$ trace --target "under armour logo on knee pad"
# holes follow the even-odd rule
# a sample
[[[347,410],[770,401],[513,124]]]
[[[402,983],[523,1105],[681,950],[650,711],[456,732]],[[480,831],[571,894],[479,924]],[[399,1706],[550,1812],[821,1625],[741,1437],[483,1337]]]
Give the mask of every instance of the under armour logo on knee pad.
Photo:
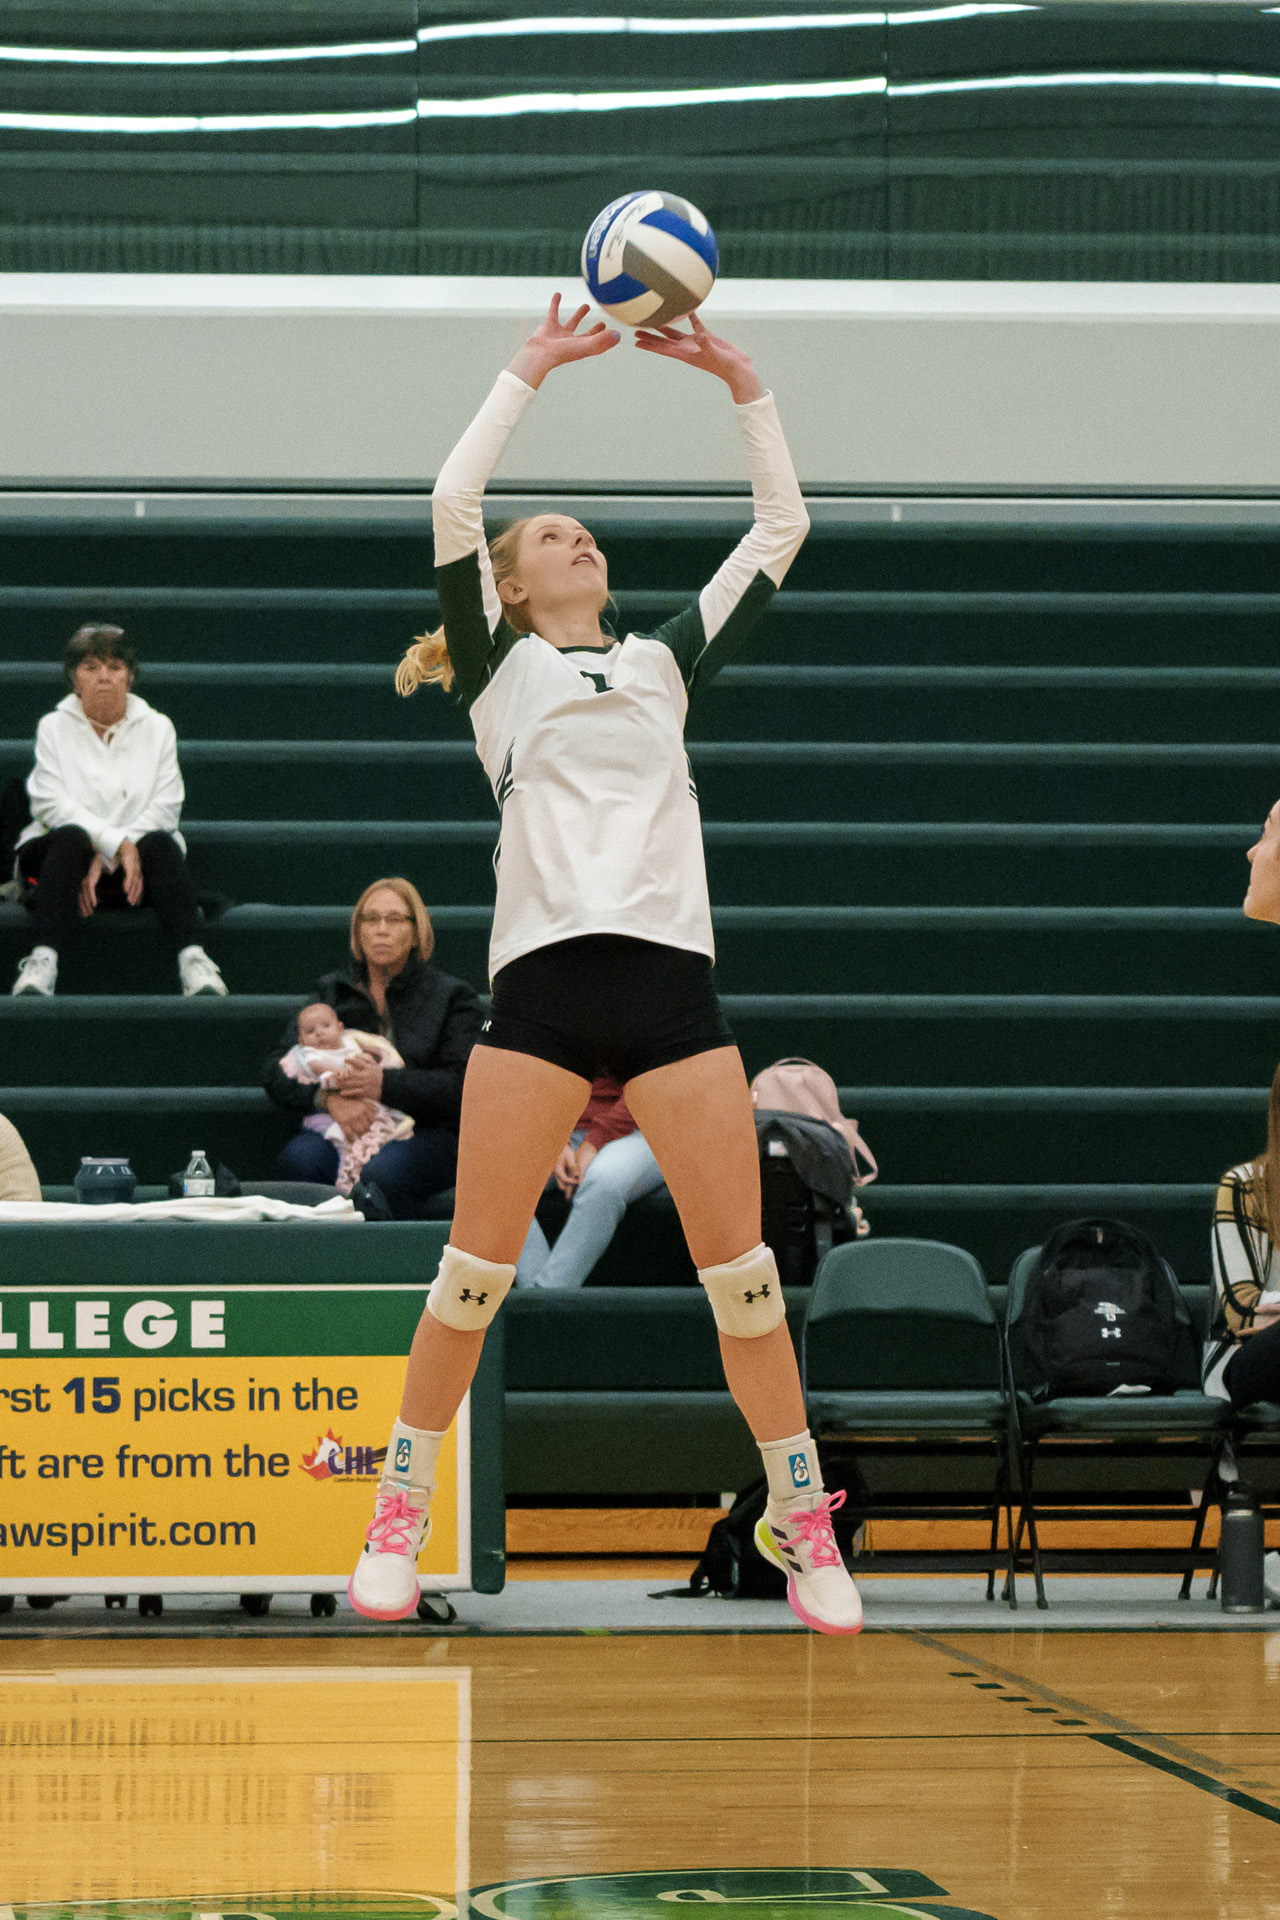
[[[514,1280],[515,1266],[488,1261],[447,1245],[442,1254],[439,1269],[429,1289],[427,1304],[434,1316],[444,1324],[465,1332],[480,1332],[492,1321]]]
[[[710,1268],[699,1268],[699,1278],[709,1297],[718,1331],[736,1339],[757,1338],[773,1331],[785,1318],[785,1305],[774,1256],[763,1243],[735,1259]]]

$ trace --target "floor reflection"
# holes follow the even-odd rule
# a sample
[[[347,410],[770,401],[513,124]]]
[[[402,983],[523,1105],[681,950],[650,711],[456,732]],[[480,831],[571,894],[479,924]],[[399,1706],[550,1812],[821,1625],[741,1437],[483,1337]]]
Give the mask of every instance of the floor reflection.
[[[729,1906],[744,1920],[876,1916],[878,1906],[984,1920],[1070,1920],[1103,1909],[1130,1920],[1194,1911],[1210,1920],[1280,1920],[1280,1884],[1273,1870],[1280,1815],[1280,1671],[1271,1635],[868,1635],[853,1644],[787,1634],[423,1639],[412,1633],[363,1642],[0,1642],[0,1920],[60,1920],[66,1903],[93,1903],[95,1920],[267,1915],[274,1920],[401,1920],[409,1912],[525,1920],[662,1920],[674,1905]]]

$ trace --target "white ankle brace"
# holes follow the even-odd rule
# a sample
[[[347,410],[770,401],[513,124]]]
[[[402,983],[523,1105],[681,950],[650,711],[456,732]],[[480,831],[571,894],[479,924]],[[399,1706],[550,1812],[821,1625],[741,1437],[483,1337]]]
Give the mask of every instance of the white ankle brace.
[[[769,1442],[758,1442],[767,1478],[770,1504],[781,1513],[796,1505],[811,1505],[825,1491],[815,1442],[807,1428],[797,1435]]]
[[[757,1338],[772,1332],[785,1319],[785,1307],[774,1254],[762,1243],[731,1262],[699,1270],[698,1276],[709,1297],[718,1330],[732,1337]]]
[[[493,1320],[514,1281],[515,1266],[488,1262],[448,1244],[444,1250],[437,1275],[428,1293],[427,1304],[430,1311],[443,1324],[459,1331],[483,1331]]]
[[[393,1426],[381,1478],[383,1482],[405,1487],[429,1497],[433,1491],[438,1457],[446,1433],[432,1430],[417,1429],[397,1418]]]

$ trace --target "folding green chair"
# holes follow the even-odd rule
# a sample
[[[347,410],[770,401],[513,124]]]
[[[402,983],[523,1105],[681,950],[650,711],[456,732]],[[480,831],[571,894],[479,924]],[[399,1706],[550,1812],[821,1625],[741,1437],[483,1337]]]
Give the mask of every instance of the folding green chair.
[[[825,1255],[815,1274],[802,1340],[802,1363],[810,1427],[817,1437],[849,1444],[861,1459],[890,1455],[920,1463],[942,1455],[989,1462],[991,1491],[985,1500],[964,1489],[951,1492],[931,1484],[927,1468],[912,1476],[912,1488],[870,1497],[866,1517],[990,1521],[990,1547],[984,1551],[949,1550],[876,1552],[876,1565],[913,1570],[982,1570],[988,1573],[987,1598],[993,1599],[996,1567],[1006,1571],[1004,1597],[1016,1607],[1009,1466],[1010,1408],[1002,1335],[982,1270],[970,1254],[953,1246],[923,1240],[887,1239],[844,1244]],[[1008,1552],[999,1552],[1000,1512],[1006,1515]]]

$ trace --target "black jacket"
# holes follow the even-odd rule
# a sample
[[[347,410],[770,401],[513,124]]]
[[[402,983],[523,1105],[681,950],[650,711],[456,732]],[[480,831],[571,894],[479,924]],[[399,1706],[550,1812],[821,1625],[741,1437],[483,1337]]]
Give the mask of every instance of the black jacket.
[[[811,1190],[844,1207],[848,1206],[853,1196],[855,1183],[852,1153],[846,1140],[837,1129],[821,1119],[784,1110],[756,1109],[754,1117],[760,1150],[766,1152],[768,1140],[777,1139],[783,1143],[799,1177]]]
[[[392,1042],[406,1062],[404,1068],[384,1070],[382,1100],[407,1113],[419,1124],[458,1131],[464,1070],[484,1017],[478,995],[467,983],[447,975],[414,955],[388,984],[386,997]],[[380,1019],[367,987],[364,969],[353,962],[349,969],[322,976],[305,1004],[321,1001],[333,1006],[344,1026],[360,1031],[379,1033]],[[296,1020],[291,1021],[278,1048],[263,1061],[263,1085],[273,1103],[303,1115],[314,1110],[315,1087],[290,1079],[279,1063],[298,1038]]]

